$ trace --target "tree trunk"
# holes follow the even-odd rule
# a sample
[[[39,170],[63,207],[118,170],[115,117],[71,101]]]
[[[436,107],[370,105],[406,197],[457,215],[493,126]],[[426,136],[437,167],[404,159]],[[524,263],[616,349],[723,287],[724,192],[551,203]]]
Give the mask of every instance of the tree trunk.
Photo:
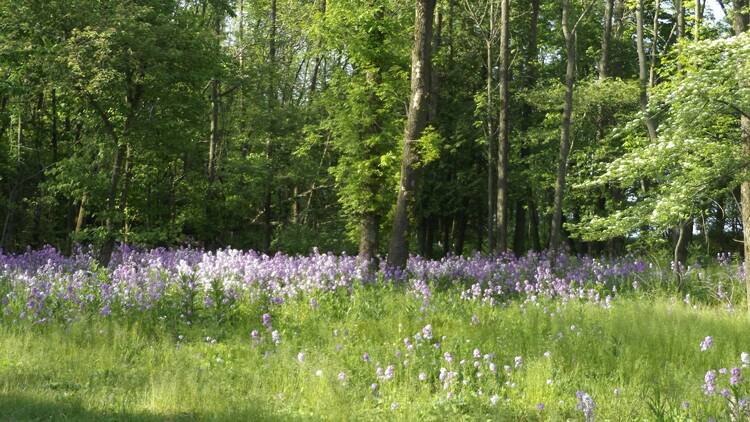
[[[744,275],[746,287],[746,303],[749,314],[750,312],[750,179],[745,179],[741,185],[741,203],[742,225],[744,245]],[[749,4],[748,0],[736,0],[734,4],[735,10],[733,25],[735,34],[738,35],[747,31],[749,18],[747,10]],[[746,159],[750,158],[750,118],[744,115],[740,117],[741,135],[741,139],[743,147],[743,154]]]
[[[450,253],[451,249],[450,237],[452,229],[453,223],[453,218],[446,216],[441,219],[441,241],[443,250],[441,255],[446,256]]]
[[[609,76],[609,54],[611,42],[614,0],[605,0],[605,8],[601,49],[601,53],[599,63],[599,80],[606,80]]]
[[[689,219],[680,223],[675,230],[675,241],[673,261],[673,270],[678,281],[678,285],[682,288],[683,277],[682,276],[687,266],[688,250],[688,246],[692,237],[693,225],[692,219]]]
[[[746,288],[746,295],[748,312],[750,313],[750,180],[744,180],[741,186],[741,196],[742,224],[744,244],[744,273]],[[741,119],[742,137],[743,150],[745,158],[750,158],[750,119],[742,115]]]
[[[696,42],[700,40],[700,34],[703,17],[703,15],[705,4],[705,0],[702,3],[701,0],[695,0],[695,15],[693,31],[694,39]],[[736,7],[735,5],[735,10],[739,10]]]
[[[530,89],[535,86],[537,80],[538,54],[538,25],[540,9],[540,0],[531,0],[531,11],[529,23],[528,40],[524,61],[524,69],[522,77],[522,88]],[[533,199],[532,185],[528,184],[524,187],[525,198],[519,199],[516,210],[516,226],[514,236],[514,254],[519,257],[526,252],[527,238],[530,234],[530,227],[526,228],[526,211],[531,215]],[[523,102],[522,107],[521,131],[526,134],[534,124],[533,115],[533,109],[527,102]],[[520,149],[520,157],[522,161],[530,154],[527,145],[522,145]]]
[[[645,124],[648,131],[649,138],[653,141],[657,138],[656,126],[652,118],[648,113],[648,95],[647,88],[649,83],[647,65],[644,45],[643,0],[638,0],[636,10],[636,39],[639,70],[640,94],[640,104],[641,110],[644,114]]]
[[[454,241],[454,249],[453,251],[456,256],[461,256],[463,253],[467,224],[467,220],[466,213],[462,211],[458,215],[455,222],[454,227],[454,231],[453,235]],[[467,207],[464,205],[464,209]]]
[[[359,251],[358,258],[361,263],[365,263],[369,275],[374,274],[378,267],[377,256],[379,244],[379,218],[375,212],[368,212],[361,217],[360,224],[360,230]]]
[[[492,74],[492,40],[486,40],[486,84],[487,106],[487,115],[486,119],[488,150],[488,179],[487,183],[488,191],[487,226],[488,250],[490,254],[494,253],[496,246],[496,216],[498,195],[497,182],[498,184],[497,169],[498,143],[495,133],[493,110],[494,86]],[[490,19],[490,31],[492,31],[493,19]],[[490,3],[490,7],[493,7],[493,3]]]
[[[11,188],[8,200],[8,204],[4,221],[2,233],[0,236],[0,249],[4,249],[8,248],[14,228],[14,223],[16,222],[16,218],[14,218],[15,207],[15,203],[17,199],[18,185],[11,187]]]
[[[432,258],[434,255],[434,250],[433,248],[434,244],[436,223],[435,222],[436,218],[431,216],[426,219],[425,243],[425,247],[424,251],[423,256],[427,258]]]
[[[216,177],[216,169],[217,165],[216,160],[219,142],[219,135],[220,91],[220,81],[214,78],[211,82],[211,113],[210,130],[209,151],[207,171],[209,186],[212,185]]]
[[[263,247],[264,251],[268,253],[271,249],[273,234],[273,216],[272,201],[273,177],[272,160],[273,156],[272,139],[276,129],[276,122],[274,116],[276,103],[275,72],[269,72],[268,98],[268,102],[272,117],[270,122],[269,131],[269,136],[266,142],[265,155],[266,153],[266,183],[263,202],[264,214]],[[271,0],[270,19],[269,50],[269,61],[272,70],[276,65],[276,44],[277,22],[277,0]]]
[[[536,251],[540,251],[542,249],[539,228],[539,216],[535,200],[532,198],[530,198],[528,204],[529,215],[530,217],[529,226],[530,236],[532,244],[532,250]]]
[[[88,194],[84,193],[80,201],[76,220],[75,231],[76,235],[78,232],[79,234],[82,229],[85,217],[85,210],[87,199],[87,195]]]
[[[392,232],[389,246],[388,261],[388,267],[404,268],[408,258],[409,203],[412,199],[415,189],[414,165],[417,159],[414,143],[420,138],[427,123],[427,112],[429,97],[429,88],[431,68],[431,51],[432,25],[436,0],[417,0],[414,40],[414,45],[412,53],[411,93],[404,138],[400,183],[397,199]]]
[[[501,0],[500,22],[500,70],[499,74],[500,94],[500,113],[498,121],[499,138],[498,143],[498,159],[497,172],[498,176],[497,213],[496,221],[497,233],[497,252],[503,253],[508,249],[507,234],[508,210],[508,170],[509,148],[509,104],[510,100],[509,87],[510,48],[509,15],[509,0]]]
[[[131,146],[128,142],[126,146],[126,151],[124,165],[124,179],[123,188],[121,192],[119,205],[120,213],[123,217],[124,241],[128,243],[128,235],[130,227],[126,212],[129,192],[132,178],[132,153]]]
[[[675,0],[676,26],[676,36],[678,40],[686,35],[685,22],[684,4],[684,0]]]
[[[57,99],[56,90],[52,88],[51,95],[51,118],[52,122],[51,129],[51,136],[52,158],[52,162],[56,163],[58,159],[58,127],[57,104]]]
[[[571,118],[573,109],[573,92],[576,74],[576,39],[575,29],[570,28],[569,18],[570,0],[563,0],[562,25],[565,41],[567,61],[565,83],[565,99],[562,117],[560,145],[558,160],[553,205],[553,213],[550,232],[550,249],[556,252],[560,250],[562,237],[562,211],[566,181],[567,165],[570,149]]]
[[[651,53],[649,75],[649,87],[655,86],[656,82],[656,78],[657,50],[658,44],[657,44],[659,29],[659,24],[660,0],[655,0],[655,9],[653,21],[653,27],[652,29],[653,37],[651,41]]]
[[[514,233],[513,252],[515,256],[520,256],[525,253],[526,245],[526,241],[525,243],[527,229],[526,216],[526,210],[522,201],[518,200],[515,207],[515,222]]]
[[[100,253],[100,261],[103,266],[107,266],[109,262],[114,249],[115,239],[115,228],[116,224],[114,220],[116,207],[116,197],[119,187],[119,183],[122,173],[124,158],[126,153],[125,144],[121,142],[117,142],[113,162],[112,171],[106,205],[107,216],[105,221],[106,237]]]

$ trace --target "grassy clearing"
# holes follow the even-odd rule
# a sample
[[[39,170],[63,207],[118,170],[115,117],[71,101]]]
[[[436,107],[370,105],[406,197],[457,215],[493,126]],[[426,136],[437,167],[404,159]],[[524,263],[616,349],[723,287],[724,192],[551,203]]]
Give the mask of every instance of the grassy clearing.
[[[304,299],[271,308],[272,324],[282,337],[277,346],[261,323],[262,308],[242,308],[230,324],[206,320],[189,325],[164,318],[133,320],[94,318],[67,324],[30,325],[7,320],[0,329],[0,420],[234,420],[309,419],[556,420],[583,420],[583,413],[576,408],[576,391],[586,391],[596,402],[595,415],[600,420],[708,419],[726,417],[727,400],[719,395],[706,396],[701,388],[706,370],[740,366],[740,352],[750,351],[750,323],[744,315],[714,308],[696,309],[671,299],[619,298],[611,308],[582,303],[514,304],[492,307],[457,299],[455,293],[436,293],[425,311],[420,310],[421,300],[397,290],[361,289],[349,297],[330,294],[319,297],[318,308]],[[431,323],[434,340],[417,342],[412,337]],[[456,373],[446,388],[440,378],[440,367]],[[378,378],[376,370],[394,365],[393,379]],[[713,336],[714,346],[703,353],[698,346],[705,336]],[[261,340],[250,339],[252,329],[260,330]],[[492,357],[473,358],[474,348]],[[718,375],[720,387],[728,383],[728,375]],[[409,336],[414,347],[409,351],[403,340]],[[515,357],[520,356],[524,363],[515,369]],[[449,352],[454,358],[449,364],[443,353]],[[496,374],[488,367],[490,362],[496,363]]]

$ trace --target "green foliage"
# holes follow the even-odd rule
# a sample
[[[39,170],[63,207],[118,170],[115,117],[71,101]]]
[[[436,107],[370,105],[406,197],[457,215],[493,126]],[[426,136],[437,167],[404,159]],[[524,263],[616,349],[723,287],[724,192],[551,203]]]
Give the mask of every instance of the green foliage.
[[[318,296],[319,308],[311,308],[306,297],[280,305],[227,306],[229,319],[219,324],[213,317],[181,319],[157,313],[133,322],[117,317],[35,326],[6,322],[0,330],[0,385],[5,393],[0,398],[0,409],[5,417],[24,420],[65,417],[77,420],[164,420],[308,419],[323,415],[331,419],[406,420],[480,419],[507,420],[579,419],[575,391],[584,390],[594,398],[596,419],[689,420],[725,417],[726,400],[719,396],[706,396],[701,387],[707,369],[735,366],[747,345],[742,339],[749,322],[741,315],[700,308],[667,299],[621,298],[609,310],[596,305],[576,303],[494,307],[456,300],[455,293],[436,292],[425,314],[418,311],[421,300],[398,290],[361,287],[348,296],[334,293]],[[466,376],[467,383],[453,386],[450,399],[437,378],[440,366],[471,374],[475,368],[446,363],[442,354],[449,350],[457,360],[471,357],[474,347],[494,355],[499,375]],[[404,349],[403,338],[421,330],[427,323],[441,340],[441,349],[420,347],[409,353]],[[261,314],[272,312],[274,328],[281,332],[281,343],[275,346],[261,324]],[[395,364],[395,378],[384,382],[375,376],[376,367]],[[512,365],[516,356],[523,357],[523,366],[506,374],[501,365]],[[698,345],[706,335],[713,336],[714,346],[704,353]],[[248,336],[251,329],[261,330],[261,340],[253,340]],[[501,401],[493,407],[489,397],[498,393]],[[378,382],[379,390],[374,394],[369,384]],[[420,372],[428,373],[427,381],[417,379]],[[336,376],[342,371],[346,375],[343,383]],[[397,349],[403,354],[401,360],[393,356]],[[535,407],[540,402],[546,406],[541,412]],[[361,360],[366,351],[371,362]],[[555,312],[543,312],[543,305]]]
[[[581,183],[582,187],[601,186],[608,183],[618,183],[624,190],[637,185],[643,180],[649,180],[650,188],[645,191],[636,189],[631,190],[630,206],[606,216],[593,216],[573,228],[586,238],[604,238],[632,233],[637,227],[648,224],[660,229],[667,228],[695,214],[708,203],[730,193],[747,177],[740,139],[738,114],[749,110],[746,82],[750,69],[745,58],[750,50],[750,37],[744,35],[682,46],[677,60],[682,66],[668,83],[664,83],[654,93],[653,103],[657,105],[661,117],[658,139],[651,143],[636,134],[642,132],[640,119],[615,132],[614,136],[625,138],[626,153],[609,164],[598,178]]]

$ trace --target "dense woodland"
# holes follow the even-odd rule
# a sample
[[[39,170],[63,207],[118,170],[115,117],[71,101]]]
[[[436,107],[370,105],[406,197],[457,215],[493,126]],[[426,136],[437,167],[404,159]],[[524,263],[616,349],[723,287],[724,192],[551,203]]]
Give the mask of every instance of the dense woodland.
[[[1,0],[0,17],[0,248],[10,251],[50,244],[69,251],[75,243],[96,245],[107,262],[117,241],[152,246],[188,245],[308,253],[313,247],[371,258],[388,255],[389,264],[402,267],[409,252],[435,258],[450,254],[561,249],[596,255],[620,255],[629,250],[661,251],[685,265],[690,250],[696,257],[743,249],[742,207],[750,208],[750,184],[745,162],[750,152],[750,47],[747,0],[707,7],[706,0],[559,0],[43,0]],[[746,228],[750,232],[750,212],[745,212]]]

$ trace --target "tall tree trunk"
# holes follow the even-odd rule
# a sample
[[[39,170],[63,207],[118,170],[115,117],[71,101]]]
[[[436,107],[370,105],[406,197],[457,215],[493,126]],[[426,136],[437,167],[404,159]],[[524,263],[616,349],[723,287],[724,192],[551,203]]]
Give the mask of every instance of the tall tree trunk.
[[[81,231],[84,223],[85,215],[85,209],[88,195],[84,192],[79,203],[78,211],[76,219],[75,232],[77,235]]]
[[[266,141],[266,146],[265,150],[267,167],[264,197],[263,203],[264,213],[263,247],[265,252],[270,252],[273,235],[273,214],[272,205],[273,173],[272,164],[273,152],[272,139],[276,129],[276,122],[274,117],[276,106],[276,101],[275,72],[269,72],[268,101],[272,117],[270,123],[269,137]],[[276,44],[277,22],[277,0],[271,0],[269,44],[269,61],[272,71],[276,65]]]
[[[685,17],[684,0],[675,0],[676,26],[676,35],[678,40],[686,35]]]
[[[128,236],[130,227],[126,212],[129,192],[132,178],[132,152],[130,143],[127,143],[124,164],[124,182],[120,197],[120,204],[119,202],[120,213],[123,217],[124,241],[128,243]]]
[[[497,232],[497,252],[503,253],[508,249],[507,234],[507,227],[509,206],[508,205],[508,175],[509,143],[509,105],[510,101],[509,88],[510,46],[510,20],[509,16],[510,12],[509,0],[501,0],[500,23],[500,70],[499,74],[500,94],[500,112],[498,123],[499,138],[498,143],[498,163],[497,167],[498,181],[497,212],[496,222]]]
[[[527,212],[524,206],[524,203],[521,199],[515,202],[515,213],[514,211],[515,218],[513,252],[515,256],[520,256],[525,253],[526,243],[525,241],[528,229],[527,225],[526,216]]]
[[[539,218],[539,214],[536,206],[536,202],[533,197],[529,199],[528,205],[529,217],[530,215],[529,228],[530,236],[532,244],[531,243],[532,250],[536,251],[540,251],[542,249],[540,236],[539,225],[540,227]]]
[[[56,163],[58,159],[58,127],[57,104],[57,99],[56,90],[52,88],[51,97],[51,118],[52,122],[51,129],[51,136],[52,158],[52,162]]]
[[[360,235],[358,260],[362,263],[367,263],[366,268],[371,274],[378,269],[377,255],[380,247],[379,240],[379,232],[380,214],[374,209],[369,209],[360,216]],[[382,71],[380,63],[370,63],[367,68],[365,76],[369,90],[368,105],[370,113],[375,116],[371,125],[364,131],[367,137],[376,136],[381,133],[383,127],[380,110],[384,106],[378,92],[382,82]],[[378,194],[380,182],[372,173],[377,173],[377,169],[369,169],[366,185],[370,198],[374,201]],[[365,161],[372,164],[377,154],[370,142],[364,142]],[[381,45],[385,38],[378,24],[370,36],[373,45]],[[376,21],[381,22],[384,17],[384,11],[382,7],[376,10],[374,17]]]
[[[17,220],[14,216],[19,185],[17,184],[11,187],[9,195],[5,218],[2,231],[0,235],[0,249],[4,249],[8,248],[15,227],[14,224]]]
[[[700,35],[703,16],[705,5],[705,0],[702,3],[701,0],[695,0],[695,15],[693,31],[694,39],[696,42],[700,40]]]
[[[538,65],[538,25],[540,9],[540,0],[530,0],[531,11],[529,20],[528,41],[525,53],[523,73],[521,77],[522,88],[530,89],[535,86],[538,75],[537,69]],[[516,224],[513,247],[515,256],[520,256],[526,252],[526,240],[530,233],[526,225],[526,213],[531,214],[533,198],[532,185],[527,183],[524,189],[525,195],[518,201],[516,211]],[[534,124],[533,117],[533,109],[527,102],[523,102],[522,106],[521,131],[526,134]],[[530,154],[528,148],[525,144],[520,147],[520,157],[522,161]]]
[[[451,244],[450,237],[453,226],[453,218],[449,216],[441,218],[441,243],[443,248],[442,255],[446,256],[450,253],[451,249]]]
[[[649,80],[649,87],[655,86],[656,82],[656,78],[657,50],[658,45],[659,23],[660,4],[660,0],[655,0],[655,9],[653,21],[653,26],[652,30],[653,36],[651,42],[651,55],[650,59]]]
[[[379,216],[374,212],[366,212],[360,219],[360,234],[358,259],[365,265],[369,275],[373,274],[377,269],[378,264],[376,259],[379,246]]]
[[[688,219],[678,224],[677,228],[675,230],[675,240],[673,266],[674,266],[673,270],[679,286],[682,288],[683,277],[682,277],[687,265],[688,251],[688,246],[692,237],[693,225],[693,219]]]
[[[125,147],[125,143],[117,141],[117,144],[113,160],[112,171],[110,178],[109,189],[106,202],[106,210],[107,214],[105,222],[106,237],[100,252],[100,261],[103,266],[107,266],[110,260],[114,249],[116,230],[115,214],[116,208],[116,198],[119,187],[119,182],[122,175],[123,164],[126,152]]]
[[[640,104],[641,110],[644,114],[645,122],[649,137],[653,142],[657,137],[656,126],[654,121],[648,113],[648,95],[647,88],[649,83],[648,76],[647,64],[644,46],[644,33],[643,10],[643,0],[638,0],[636,10],[636,39],[639,70],[640,96]]]
[[[553,204],[553,212],[550,233],[550,249],[556,251],[560,250],[562,237],[562,213],[564,196],[566,185],[567,164],[570,150],[571,119],[573,108],[573,92],[576,74],[576,35],[575,30],[571,29],[569,20],[570,8],[570,0],[563,0],[562,19],[562,27],[565,41],[566,55],[565,97],[562,117],[560,145],[558,156],[556,179]]]
[[[314,59],[314,63],[313,68],[309,89],[311,95],[316,91],[318,83],[318,79],[322,60],[322,56],[319,54],[317,54]],[[326,11],[327,7],[327,0],[320,0],[320,4],[319,9],[322,16],[325,16]],[[322,39],[317,46],[321,48],[323,44]]]
[[[404,138],[401,166],[400,184],[397,199],[392,232],[389,245],[388,262],[388,267],[405,268],[408,256],[409,203],[412,199],[415,188],[414,165],[418,158],[413,144],[420,138],[427,123],[427,112],[429,97],[429,88],[431,68],[431,51],[432,25],[436,0],[416,0],[416,11],[414,42],[412,54],[411,93]]]
[[[487,113],[486,122],[488,153],[488,179],[487,184],[488,190],[487,227],[488,251],[490,254],[494,253],[496,246],[496,216],[498,195],[497,182],[498,184],[497,169],[498,141],[495,135],[494,118],[493,114],[494,110],[493,100],[494,96],[494,88],[492,67],[493,67],[492,49],[493,41],[490,39],[486,39],[486,79]],[[490,19],[490,32],[493,32],[494,19]],[[494,2],[490,2],[490,8],[494,7]]]
[[[454,247],[453,251],[456,256],[461,256],[463,253],[467,224],[467,219],[466,214],[463,210],[459,212],[454,225],[454,231],[453,235],[454,243]],[[464,210],[467,206],[467,204],[464,204]]]
[[[613,16],[614,0],[605,0],[605,8],[601,48],[601,53],[599,63],[599,80],[606,80],[609,76],[609,56],[612,34],[612,26]]]
[[[220,81],[214,78],[211,82],[211,113],[210,130],[209,151],[207,171],[209,186],[213,184],[216,178],[217,159],[220,131],[219,126],[220,104]]]
[[[746,302],[748,311],[750,314],[750,179],[745,179],[741,185],[741,203],[742,225],[744,245],[744,275],[746,287]],[[738,35],[747,31],[749,18],[747,9],[750,6],[748,0],[735,0],[734,6],[735,10],[734,17],[733,26],[735,34]],[[743,154],[746,159],[750,158],[750,119],[743,114],[740,118],[741,135],[741,139],[743,147]]]

